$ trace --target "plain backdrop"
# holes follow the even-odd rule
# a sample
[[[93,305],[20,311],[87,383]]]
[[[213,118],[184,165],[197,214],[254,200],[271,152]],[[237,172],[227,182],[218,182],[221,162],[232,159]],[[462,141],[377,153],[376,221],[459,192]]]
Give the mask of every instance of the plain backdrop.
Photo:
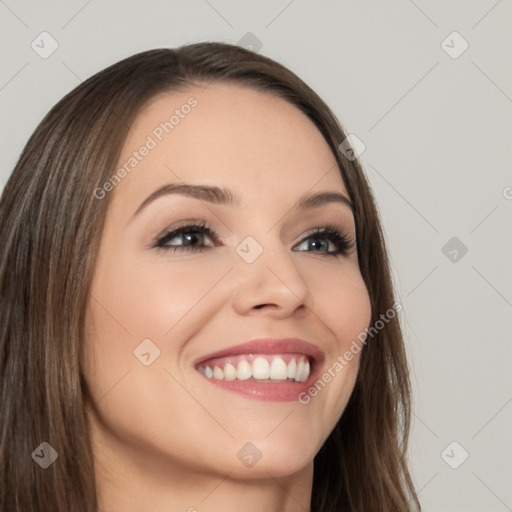
[[[414,412],[410,454],[414,480],[425,512],[502,512],[512,509],[512,391],[510,369],[512,337],[511,236],[512,192],[511,154],[512,130],[512,4],[511,0],[453,1],[401,0],[378,2],[281,0],[244,2],[222,0],[146,1],[69,0],[65,2],[0,0],[1,53],[0,98],[1,117],[0,186],[4,185],[26,141],[46,112],[65,94],[94,73],[127,56],[148,49],[209,40],[246,45],[286,65],[313,87],[335,112],[348,132],[356,135],[366,148],[360,158],[375,193],[387,237],[410,360],[414,393]]]

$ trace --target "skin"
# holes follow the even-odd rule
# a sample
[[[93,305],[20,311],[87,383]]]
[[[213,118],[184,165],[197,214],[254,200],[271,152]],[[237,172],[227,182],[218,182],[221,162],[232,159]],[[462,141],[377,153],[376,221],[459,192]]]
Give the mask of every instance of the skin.
[[[113,189],[91,288],[83,369],[92,398],[87,407],[101,503],[103,512],[168,511],[284,511],[309,510],[314,457],[341,416],[353,389],[359,366],[359,354],[306,406],[297,401],[281,403],[257,401],[217,388],[196,371],[193,361],[214,351],[257,338],[297,337],[313,343],[325,352],[324,370],[332,365],[370,321],[369,298],[359,270],[355,246],[339,257],[324,253],[335,248],[330,244],[317,251],[303,242],[309,230],[331,224],[353,240],[356,232],[351,208],[341,203],[327,203],[301,213],[292,207],[307,192],[334,191],[349,197],[328,145],[308,117],[282,99],[233,84],[212,84],[156,97],[138,116],[123,147],[120,166],[145,142],[154,129],[193,95],[199,104]],[[189,220],[206,221],[220,239],[221,244],[193,254],[153,248],[156,238]],[[227,187],[242,199],[241,207],[215,204],[180,195],[163,195],[134,216],[141,203],[161,185],[180,182]],[[132,353],[143,339],[151,339],[162,353],[150,366],[143,365]],[[249,265],[234,250],[249,235],[264,248],[259,258]],[[248,469],[236,454],[249,441],[261,451],[261,460]],[[178,236],[172,243],[184,243]]]

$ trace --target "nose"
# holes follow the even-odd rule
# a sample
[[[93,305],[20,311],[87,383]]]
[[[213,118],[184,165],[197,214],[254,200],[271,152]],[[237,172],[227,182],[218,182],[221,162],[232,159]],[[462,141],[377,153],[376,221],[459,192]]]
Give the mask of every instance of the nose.
[[[298,310],[305,310],[309,292],[308,287],[289,249],[283,246],[280,242],[276,242],[275,247],[265,246],[260,256],[253,263],[248,263],[237,255],[236,273],[235,278],[237,287],[233,301],[233,306],[239,315],[264,315],[276,318],[286,318]]]

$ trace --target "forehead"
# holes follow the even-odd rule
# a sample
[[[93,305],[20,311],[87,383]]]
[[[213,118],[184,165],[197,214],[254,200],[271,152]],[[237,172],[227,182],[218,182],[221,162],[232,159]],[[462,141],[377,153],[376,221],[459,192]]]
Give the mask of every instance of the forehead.
[[[204,86],[162,94],[154,98],[135,119],[122,150],[118,168],[125,167],[128,172],[116,188],[115,194],[133,201],[152,192],[154,188],[167,183],[180,182],[219,185],[237,190],[241,195],[268,196],[279,192],[281,200],[292,199],[315,187],[330,187],[346,193],[335,159],[327,143],[315,125],[298,109],[279,97],[247,87],[232,84],[215,83]]]

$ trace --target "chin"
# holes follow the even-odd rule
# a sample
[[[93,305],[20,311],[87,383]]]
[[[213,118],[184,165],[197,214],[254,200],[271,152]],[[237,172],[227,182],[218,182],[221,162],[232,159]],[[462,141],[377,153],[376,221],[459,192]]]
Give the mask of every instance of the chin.
[[[310,467],[315,456],[323,443],[323,439],[314,440],[316,436],[309,432],[304,431],[299,434],[293,434],[283,430],[281,435],[274,433],[265,438],[253,441],[237,442],[235,450],[236,459],[235,463],[231,469],[232,475],[242,479],[257,478],[269,478],[270,475],[277,478],[290,476]]]

